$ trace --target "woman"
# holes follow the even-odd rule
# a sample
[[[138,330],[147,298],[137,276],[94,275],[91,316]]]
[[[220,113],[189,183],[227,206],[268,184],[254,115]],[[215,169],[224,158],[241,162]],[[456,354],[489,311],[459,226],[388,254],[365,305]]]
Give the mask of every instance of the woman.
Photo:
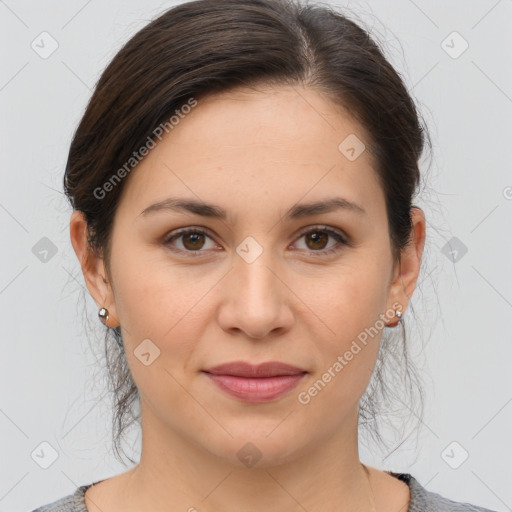
[[[383,330],[400,328],[418,279],[425,239],[425,215],[412,201],[420,178],[418,164],[427,135],[402,80],[364,30],[330,8],[275,0],[199,0],[173,7],[136,34],[115,57],[101,77],[71,144],[64,184],[74,210],[70,223],[71,241],[100,318],[118,342],[125,394],[118,407],[139,398],[142,429],[141,461],[125,473],[87,485],[37,511],[255,511],[340,510],[363,511],[486,510],[466,503],[457,503],[426,490],[412,475],[380,470],[361,463],[358,452],[358,424],[363,414],[361,400],[379,360]]]

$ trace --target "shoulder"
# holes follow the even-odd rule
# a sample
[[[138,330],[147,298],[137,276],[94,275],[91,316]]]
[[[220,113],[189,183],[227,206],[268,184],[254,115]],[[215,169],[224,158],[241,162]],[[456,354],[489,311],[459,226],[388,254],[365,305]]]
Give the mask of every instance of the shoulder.
[[[407,512],[497,512],[492,510],[481,507],[464,502],[459,502],[451,500],[431,491],[429,491],[424,487],[411,475],[407,473],[398,473],[388,472],[392,475],[407,483],[410,489],[410,500],[409,507]]]
[[[492,510],[481,507],[464,502],[457,502],[444,497],[425,488],[410,473],[398,473],[387,471],[385,472],[404,482],[409,486],[410,492],[410,500],[407,512],[497,512]],[[85,492],[92,484],[78,487],[75,492],[34,510],[31,512],[88,512],[85,503]]]
[[[85,503],[84,495],[86,490],[91,484],[87,485],[84,485],[77,488],[74,493],[70,494],[48,504],[41,506],[31,512],[88,512]]]

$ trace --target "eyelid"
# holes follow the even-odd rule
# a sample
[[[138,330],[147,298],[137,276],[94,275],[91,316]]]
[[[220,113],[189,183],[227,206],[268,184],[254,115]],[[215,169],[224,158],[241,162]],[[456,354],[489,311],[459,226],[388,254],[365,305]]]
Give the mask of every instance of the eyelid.
[[[173,240],[185,235],[192,233],[197,233],[205,235],[215,241],[215,237],[209,229],[204,227],[199,227],[191,226],[189,227],[181,228],[172,231],[168,233],[163,237],[162,244],[168,246]],[[198,255],[202,252],[207,252],[202,250],[194,251],[186,251],[176,248],[172,248],[171,250],[181,253],[185,253],[193,255]]]
[[[337,244],[327,249],[318,250],[316,251],[312,250],[306,251],[314,257],[320,257],[332,254],[339,253],[343,248],[338,246],[346,246],[350,247],[351,243],[350,239],[346,233],[338,228],[333,227],[326,225],[317,224],[308,226],[300,230],[298,234],[294,237],[298,240],[307,233],[318,231],[322,231],[326,233],[337,241]]]
[[[315,230],[328,232],[334,234],[338,235],[343,238],[346,243],[348,243],[348,236],[341,229],[337,228],[327,225],[317,224],[307,226],[299,231],[296,236],[302,236],[305,234]]]
[[[316,231],[323,231],[337,240],[337,245],[341,245],[350,246],[350,239],[346,233],[338,228],[332,227],[327,225],[315,224],[306,226],[294,235],[294,240],[299,240],[303,235]],[[162,243],[167,246],[173,240],[190,233],[197,233],[205,235],[210,238],[216,243],[215,236],[208,228],[200,226],[188,226],[190,227],[181,228],[172,231],[164,236]],[[315,251],[313,250],[306,251],[311,254],[320,256],[332,253],[338,252],[342,249],[338,247]],[[204,250],[190,251],[186,251],[181,249],[171,248],[174,252],[185,253],[193,257],[209,251]]]

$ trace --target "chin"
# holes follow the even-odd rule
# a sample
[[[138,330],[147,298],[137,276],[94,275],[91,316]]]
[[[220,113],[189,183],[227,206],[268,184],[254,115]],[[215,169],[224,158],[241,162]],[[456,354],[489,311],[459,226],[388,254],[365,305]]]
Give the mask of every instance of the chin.
[[[262,469],[274,467],[290,462],[300,457],[307,449],[307,443],[302,437],[298,439],[294,433],[298,429],[290,428],[291,424],[286,427],[278,421],[271,422],[271,427],[268,421],[264,421],[260,428],[255,428],[255,424],[249,425],[245,429],[240,423],[232,429],[228,424],[224,424],[233,437],[227,434],[220,433],[216,440],[212,439],[202,439],[202,447],[207,450],[218,459],[222,459],[228,464],[251,469]]]

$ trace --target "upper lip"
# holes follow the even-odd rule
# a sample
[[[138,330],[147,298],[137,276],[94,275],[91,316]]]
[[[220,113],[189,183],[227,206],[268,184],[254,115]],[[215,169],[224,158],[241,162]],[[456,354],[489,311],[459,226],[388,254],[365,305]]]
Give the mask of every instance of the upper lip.
[[[203,371],[211,374],[222,375],[227,375],[245,377],[267,377],[291,375],[306,373],[305,371],[297,367],[281,362],[276,361],[266,362],[256,365],[251,364],[243,361],[236,361],[218,365]]]

